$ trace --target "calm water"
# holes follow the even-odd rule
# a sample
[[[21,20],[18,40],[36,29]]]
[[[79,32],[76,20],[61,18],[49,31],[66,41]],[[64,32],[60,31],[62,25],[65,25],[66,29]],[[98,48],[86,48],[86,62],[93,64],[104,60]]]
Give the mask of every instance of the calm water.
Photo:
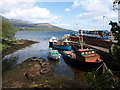
[[[16,67],[16,65],[21,63],[28,58],[33,57],[42,57],[46,59],[47,60],[48,53],[50,49],[49,50],[49,45],[48,40],[53,36],[54,36],[60,39],[64,34],[69,34],[73,32],[69,31],[59,31],[61,32],[53,31],[48,31],[50,32],[42,31],[20,31],[16,33],[15,37],[19,39],[23,39],[30,40],[39,41],[39,43],[33,44],[30,46],[17,51],[4,57],[3,60],[3,72],[8,71],[11,69]],[[54,62],[50,61],[51,65],[53,68],[56,74],[61,75],[65,75],[71,77],[75,77],[79,78],[80,76],[84,74],[85,73],[71,67],[65,63],[62,57],[61,56],[60,61],[56,62]]]

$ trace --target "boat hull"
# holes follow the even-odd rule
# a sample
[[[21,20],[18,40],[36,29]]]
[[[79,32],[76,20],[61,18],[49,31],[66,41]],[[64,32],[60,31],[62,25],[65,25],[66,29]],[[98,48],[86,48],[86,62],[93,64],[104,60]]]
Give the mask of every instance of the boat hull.
[[[95,70],[103,63],[101,62],[97,63],[93,62],[86,62],[77,60],[70,57],[65,53],[62,53],[63,58],[68,65],[69,63],[69,65],[74,67],[85,71],[90,71]]]
[[[100,39],[94,38],[92,38],[84,36],[83,39],[83,41],[87,44],[98,46],[106,48],[110,48],[112,44],[118,45],[117,44],[116,42],[112,42]],[[70,37],[71,41],[79,41],[79,37],[77,36],[72,37],[74,36]]]
[[[72,48],[72,46],[70,45],[67,46],[63,45],[53,45],[51,46],[57,49],[64,50],[71,50]]]
[[[59,57],[54,57],[48,56],[48,59],[55,60],[59,60],[60,59],[60,55]]]
[[[49,42],[49,47],[52,47],[53,43],[54,42]]]

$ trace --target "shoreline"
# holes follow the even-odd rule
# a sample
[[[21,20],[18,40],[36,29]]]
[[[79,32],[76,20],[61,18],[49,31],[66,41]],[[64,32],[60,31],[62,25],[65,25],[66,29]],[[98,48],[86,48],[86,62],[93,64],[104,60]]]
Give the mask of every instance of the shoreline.
[[[2,58],[7,55],[12,53],[16,51],[29,46],[30,45],[34,44],[35,43],[39,43],[37,41],[27,40],[21,39],[17,39],[17,42],[13,44],[8,48],[2,51]]]

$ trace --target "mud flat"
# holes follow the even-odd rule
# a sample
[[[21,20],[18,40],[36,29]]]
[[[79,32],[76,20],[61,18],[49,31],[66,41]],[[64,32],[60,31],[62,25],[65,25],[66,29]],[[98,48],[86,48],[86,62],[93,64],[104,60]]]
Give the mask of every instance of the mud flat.
[[[2,87],[5,88],[87,88],[88,86],[84,83],[79,80],[80,79],[71,78],[64,76],[59,76],[55,74],[53,70],[48,61],[43,58],[33,57],[31,58],[29,58],[22,63],[18,65],[15,69],[9,70],[11,71],[5,72],[5,74],[3,76]]]

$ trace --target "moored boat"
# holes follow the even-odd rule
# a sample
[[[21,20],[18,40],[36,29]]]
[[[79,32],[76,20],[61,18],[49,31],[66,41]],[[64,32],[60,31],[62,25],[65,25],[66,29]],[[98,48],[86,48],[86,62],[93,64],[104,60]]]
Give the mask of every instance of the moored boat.
[[[67,39],[63,41],[58,42],[60,41],[57,42],[59,43],[53,43],[53,45],[51,45],[55,48],[62,50],[71,50],[72,49],[72,45],[71,44],[70,45],[71,41],[68,41]]]
[[[48,59],[56,60],[60,59],[61,54],[56,50],[52,50],[50,51],[49,52]]]
[[[54,35],[53,37],[49,39],[49,46],[50,46],[54,45],[52,44],[58,42],[58,37],[57,39]]]
[[[51,46],[57,49],[64,50],[71,50],[72,46],[70,45],[60,45],[54,44]]]
[[[103,60],[100,59],[100,55],[94,52],[96,51],[93,49],[77,49],[79,50],[71,51],[63,51],[62,53],[63,57],[66,62],[67,63],[80,69],[89,70],[96,69],[100,66],[103,61]]]
[[[49,41],[49,46],[52,47],[57,48],[55,49],[66,50],[71,50],[72,49],[72,45],[69,43],[72,41],[64,40],[66,41],[59,40],[55,37],[52,37]]]

